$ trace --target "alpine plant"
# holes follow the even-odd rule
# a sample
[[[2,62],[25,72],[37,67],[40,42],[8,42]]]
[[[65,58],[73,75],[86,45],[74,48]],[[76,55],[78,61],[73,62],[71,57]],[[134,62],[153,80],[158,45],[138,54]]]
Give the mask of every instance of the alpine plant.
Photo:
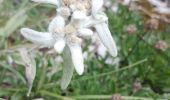
[[[58,54],[64,53],[63,54],[64,61],[63,72],[63,76],[61,82],[61,89],[64,89],[63,90],[67,88],[71,80],[73,74],[74,68],[78,74],[82,75],[84,71],[84,62],[81,45],[82,43],[82,38],[91,37],[93,36],[94,30],[95,29],[101,41],[108,51],[113,57],[117,57],[117,50],[115,42],[112,37],[110,31],[108,27],[108,19],[107,15],[103,12],[102,13],[102,8],[104,1],[105,0],[31,0],[38,3],[46,3],[51,4],[56,6],[56,15],[53,19],[49,24],[47,32],[41,32],[28,28],[23,28],[20,30],[22,35],[28,40],[34,43],[35,44],[40,45],[44,47],[53,47]]]

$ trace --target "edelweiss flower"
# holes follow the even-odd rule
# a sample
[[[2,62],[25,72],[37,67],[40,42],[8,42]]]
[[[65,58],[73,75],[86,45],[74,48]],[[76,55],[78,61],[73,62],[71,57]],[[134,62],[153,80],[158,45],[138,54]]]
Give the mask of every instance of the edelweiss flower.
[[[108,27],[108,19],[106,15],[102,12],[101,13],[101,9],[103,5],[103,0],[85,0],[87,1],[81,0],[77,0],[75,3],[75,0],[31,0],[33,1],[41,3],[48,3],[53,4],[57,6],[57,14],[55,18],[50,23],[48,28],[48,32],[40,32],[27,28],[23,28],[21,29],[21,33],[24,37],[30,41],[31,41],[36,44],[41,45],[45,47],[54,47],[54,48],[58,54],[62,53],[64,49],[65,50],[69,49],[71,57],[71,59],[72,63],[76,70],[79,75],[82,75],[84,71],[84,63],[81,45],[82,40],[80,37],[88,37],[93,35],[93,31],[90,29],[93,27],[95,28],[102,42],[109,52],[113,57],[117,56],[117,51],[115,43],[112,37]],[[69,77],[68,81],[63,88],[66,88],[72,76],[72,68],[68,68],[65,70],[69,71],[70,69],[70,75],[66,75]],[[68,52],[63,52],[66,53]]]

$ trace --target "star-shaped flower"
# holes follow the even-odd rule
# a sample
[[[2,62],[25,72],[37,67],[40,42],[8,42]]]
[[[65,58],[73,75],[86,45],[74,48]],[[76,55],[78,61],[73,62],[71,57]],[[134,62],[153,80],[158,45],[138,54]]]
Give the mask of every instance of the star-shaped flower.
[[[69,49],[70,53],[71,54],[67,53],[71,56],[70,59],[69,59],[79,75],[82,75],[84,71],[84,63],[81,45],[82,39],[79,37],[85,37],[89,36],[90,38],[93,34],[93,30],[92,32],[91,28],[95,28],[97,32],[99,37],[104,45],[108,50],[110,54],[114,57],[117,56],[117,50],[116,45],[111,35],[110,31],[108,27],[108,19],[106,15],[101,11],[101,9],[103,5],[103,0],[87,0],[90,1],[83,4],[83,0],[77,0],[76,4],[75,4],[74,0],[31,0],[33,1],[43,3],[48,3],[53,4],[57,6],[57,14],[55,18],[50,23],[48,28],[48,32],[40,32],[27,28],[23,28],[21,29],[21,33],[25,38],[34,43],[46,47],[54,47],[57,53],[61,54],[63,51]],[[72,76],[72,68],[70,68],[70,72],[68,66],[65,71],[69,71],[69,75],[68,73],[64,73],[68,79],[66,83],[62,88],[66,88],[68,85]],[[90,2],[91,5],[89,5],[89,2]],[[77,4],[81,4],[78,6]],[[91,7],[91,9],[88,8]],[[68,52],[63,52],[66,53]]]

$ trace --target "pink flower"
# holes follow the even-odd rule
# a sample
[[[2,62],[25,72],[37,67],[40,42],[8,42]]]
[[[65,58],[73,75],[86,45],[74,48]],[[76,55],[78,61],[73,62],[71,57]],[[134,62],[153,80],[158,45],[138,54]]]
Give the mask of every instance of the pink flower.
[[[159,41],[155,44],[155,48],[161,51],[166,51],[167,47],[167,43],[165,41],[161,40]]]

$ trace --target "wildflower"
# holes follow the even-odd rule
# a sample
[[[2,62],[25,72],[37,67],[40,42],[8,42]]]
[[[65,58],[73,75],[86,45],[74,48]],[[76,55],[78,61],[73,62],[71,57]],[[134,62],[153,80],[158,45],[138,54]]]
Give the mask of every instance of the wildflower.
[[[159,41],[155,44],[155,48],[161,51],[165,51],[167,48],[167,43],[165,41],[161,40]]]
[[[76,0],[31,0],[33,1],[43,3],[48,3],[53,4],[57,6],[57,14],[55,18],[51,21],[48,28],[48,32],[40,32],[27,28],[23,28],[21,29],[21,33],[25,38],[34,43],[46,47],[54,47],[57,53],[62,54],[60,53],[64,52],[64,59],[66,66],[63,70],[64,70],[64,74],[62,79],[67,78],[66,81],[68,82],[62,81],[62,85],[63,89],[65,89],[70,81],[73,73],[73,69],[75,68],[75,69],[79,75],[82,75],[84,71],[84,63],[81,45],[82,41],[82,38],[89,37],[93,36],[93,30],[90,30],[93,26],[96,30],[100,38],[104,45],[112,56],[117,56],[117,52],[116,45],[111,35],[110,31],[108,27],[108,19],[106,15],[102,12],[101,13],[101,9],[103,5],[103,0],[85,0],[87,1],[80,0],[74,1]]]
[[[126,27],[125,26],[125,31],[130,35],[136,32],[137,30],[136,26],[134,25],[130,25]]]
[[[139,91],[140,89],[141,91],[142,86],[140,80],[136,80],[133,84],[133,93],[135,93]]]

